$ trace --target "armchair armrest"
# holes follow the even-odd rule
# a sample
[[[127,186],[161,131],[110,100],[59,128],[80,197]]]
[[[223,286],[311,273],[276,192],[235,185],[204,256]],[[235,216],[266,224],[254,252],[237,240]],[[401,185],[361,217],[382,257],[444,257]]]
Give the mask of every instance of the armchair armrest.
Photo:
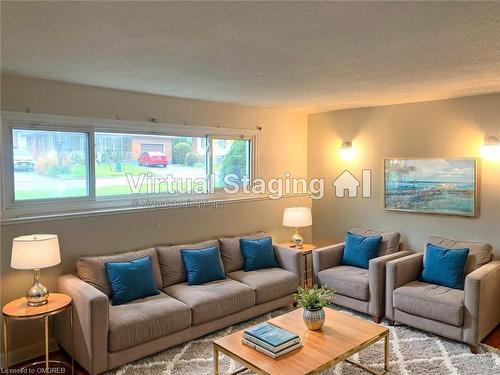
[[[73,330],[74,348],[75,352],[73,356],[84,368],[92,374],[99,373],[106,371],[108,366],[107,358],[108,352],[109,308],[109,300],[106,295],[94,287],[74,275],[64,275],[58,278],[57,287],[58,291],[71,296],[73,303]],[[62,316],[57,321],[57,326],[56,333],[58,340],[67,351],[71,352],[71,346],[68,333],[69,325],[68,318]]]
[[[393,291],[401,286],[417,279],[421,272],[423,263],[423,253],[417,253],[397,259],[386,262],[386,280],[385,295],[386,302],[385,307],[386,317],[391,320],[394,320],[393,297]]]
[[[295,274],[300,277],[300,269],[301,255],[300,251],[284,246],[274,245],[274,252],[277,259],[281,267],[284,269],[294,273]]]
[[[313,262],[313,267],[314,279],[317,280],[317,273],[323,270],[334,267],[339,265],[342,258],[345,243],[344,242],[332,245],[331,245],[313,250],[312,254]]]
[[[384,314],[385,298],[386,268],[387,262],[413,254],[409,251],[399,251],[395,253],[375,258],[369,261],[369,286],[370,290],[369,313],[378,318]]]
[[[471,345],[475,346],[492,330],[493,330],[500,321],[500,302],[498,295],[500,288],[500,261],[492,261],[471,272],[466,276],[464,290],[465,297],[464,334],[464,340]]]

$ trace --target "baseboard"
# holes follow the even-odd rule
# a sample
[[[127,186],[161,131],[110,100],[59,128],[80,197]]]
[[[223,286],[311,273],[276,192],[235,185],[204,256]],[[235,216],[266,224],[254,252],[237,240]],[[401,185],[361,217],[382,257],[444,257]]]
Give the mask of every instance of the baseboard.
[[[9,363],[9,367],[29,360],[40,356],[44,355],[45,351],[44,352],[43,342],[27,346],[13,350],[8,352]],[[49,338],[49,352],[52,352],[58,350],[58,346],[55,338]],[[2,352],[0,359],[3,367],[4,365],[4,356]]]

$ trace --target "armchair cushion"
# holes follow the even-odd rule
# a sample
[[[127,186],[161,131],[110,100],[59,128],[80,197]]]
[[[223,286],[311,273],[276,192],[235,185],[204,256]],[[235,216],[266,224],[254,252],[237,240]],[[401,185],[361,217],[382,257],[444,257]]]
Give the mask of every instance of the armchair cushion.
[[[382,240],[382,236],[368,236],[368,237],[356,235],[348,232],[346,236],[345,246],[341,262],[342,265],[347,265],[361,268],[368,269],[369,265],[369,261],[377,256],[380,246]]]
[[[242,270],[236,271],[228,274],[228,277],[249,286],[255,290],[256,298],[256,304],[259,304],[281,298],[296,292],[299,285],[299,277],[295,274],[289,271],[279,268],[267,268],[246,272]]]
[[[191,312],[189,307],[183,303],[162,293],[155,296],[133,301],[127,304],[109,307],[109,350],[113,352],[135,346],[172,333],[177,332],[190,326],[191,322]]]
[[[369,271],[366,269],[350,266],[338,266],[318,272],[317,276],[320,285],[325,285],[335,290],[338,294],[364,301],[369,300]]]
[[[463,325],[464,307],[464,291],[418,281],[413,281],[394,290],[393,295],[393,306],[397,309],[410,314],[438,321],[459,327]]]
[[[434,245],[449,249],[461,249],[465,248],[469,249],[469,253],[466,265],[465,272],[466,275],[491,261],[492,255],[492,247],[489,243],[481,242],[463,241],[455,240],[434,236],[430,236],[428,242]]]
[[[378,256],[382,256],[392,254],[398,252],[400,243],[401,236],[399,232],[384,231],[380,231],[367,229],[353,228],[350,232],[357,235],[364,236],[382,236],[382,241],[379,249]]]
[[[426,249],[422,273],[419,280],[425,282],[445,286],[451,288],[464,290],[464,274],[465,266],[469,249],[448,249],[430,244],[428,244]]]

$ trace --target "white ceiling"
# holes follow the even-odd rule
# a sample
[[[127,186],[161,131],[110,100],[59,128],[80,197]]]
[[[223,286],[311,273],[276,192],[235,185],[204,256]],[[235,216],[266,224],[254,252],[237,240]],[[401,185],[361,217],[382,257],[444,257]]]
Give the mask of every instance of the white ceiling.
[[[500,2],[440,2],[386,3],[282,2],[182,3],[160,2],[1,2],[2,69],[4,73],[190,98],[301,110],[312,112],[334,109],[420,101],[500,91]]]

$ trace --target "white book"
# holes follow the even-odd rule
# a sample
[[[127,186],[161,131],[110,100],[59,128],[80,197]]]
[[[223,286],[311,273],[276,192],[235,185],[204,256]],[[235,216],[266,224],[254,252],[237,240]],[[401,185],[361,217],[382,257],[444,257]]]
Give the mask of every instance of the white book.
[[[244,333],[243,338],[256,344],[274,353],[277,353],[289,347],[298,343],[300,343],[300,337],[298,337],[287,342],[276,347],[269,344],[257,338],[246,333]]]
[[[277,353],[274,353],[250,341],[243,338],[242,339],[242,343],[266,355],[270,357],[275,359],[281,356],[301,347],[303,346],[300,342]]]

